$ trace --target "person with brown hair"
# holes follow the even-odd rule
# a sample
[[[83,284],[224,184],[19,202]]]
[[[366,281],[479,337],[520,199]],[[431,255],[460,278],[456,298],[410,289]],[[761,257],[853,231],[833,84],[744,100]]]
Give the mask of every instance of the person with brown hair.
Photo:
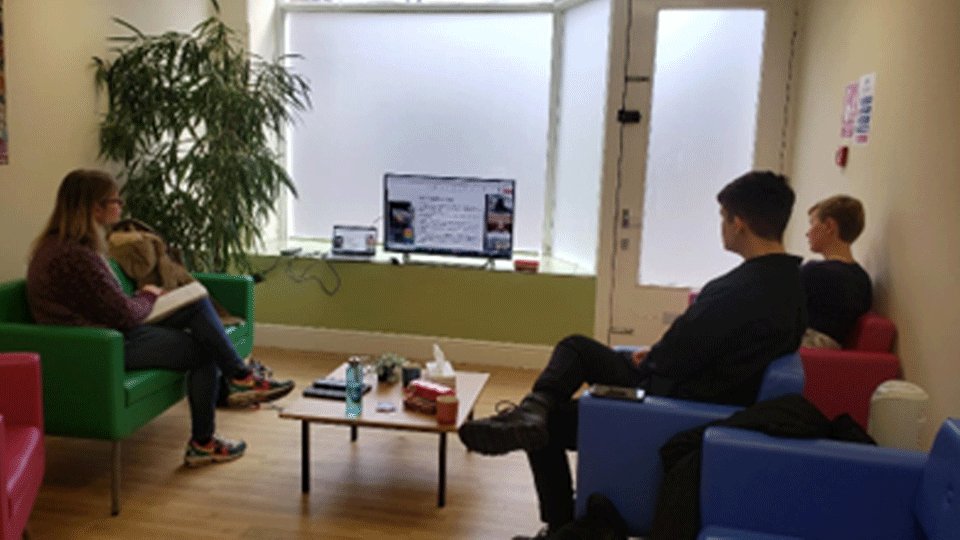
[[[120,219],[123,204],[116,181],[107,172],[81,169],[68,173],[59,187],[53,213],[33,246],[27,274],[27,297],[32,315],[38,323],[111,328],[123,332],[125,368],[129,370],[160,368],[187,372],[188,397],[192,422],[192,433],[185,452],[185,463],[190,466],[235,460],[243,455],[247,444],[217,436],[214,432],[215,405],[220,372],[229,382],[231,397],[251,403],[277,399],[293,390],[293,381],[279,382],[261,377],[251,371],[237,355],[208,298],[195,302],[152,324],[142,324],[163,289],[153,285],[145,285],[131,297],[125,294],[112,273],[106,258],[106,230]]]
[[[801,267],[801,278],[806,291],[809,327],[803,338],[802,345],[806,347],[839,349],[855,326],[857,319],[868,311],[872,304],[872,284],[869,276],[853,257],[851,245],[863,231],[865,224],[864,210],[860,201],[847,195],[835,195],[812,205],[808,211],[810,227],[806,234],[810,250],[823,255],[825,260],[808,262]]]

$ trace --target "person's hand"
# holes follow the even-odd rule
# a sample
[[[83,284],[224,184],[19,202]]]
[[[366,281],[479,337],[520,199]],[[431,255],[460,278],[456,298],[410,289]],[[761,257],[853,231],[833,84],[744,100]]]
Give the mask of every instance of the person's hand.
[[[631,356],[631,363],[634,368],[639,368],[649,352],[649,347],[644,347],[633,352]]]
[[[147,284],[142,287],[141,290],[142,291],[152,294],[155,296],[159,296],[163,295],[165,291],[161,288],[155,285]]]

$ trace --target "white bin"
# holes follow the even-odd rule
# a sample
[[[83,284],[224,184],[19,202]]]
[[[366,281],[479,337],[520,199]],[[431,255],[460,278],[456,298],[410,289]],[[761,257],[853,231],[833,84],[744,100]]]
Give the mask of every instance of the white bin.
[[[872,395],[868,421],[868,432],[880,446],[891,447],[913,450],[921,450],[921,432],[926,421],[929,396],[922,388],[910,382],[899,380],[891,380],[880,384]]]

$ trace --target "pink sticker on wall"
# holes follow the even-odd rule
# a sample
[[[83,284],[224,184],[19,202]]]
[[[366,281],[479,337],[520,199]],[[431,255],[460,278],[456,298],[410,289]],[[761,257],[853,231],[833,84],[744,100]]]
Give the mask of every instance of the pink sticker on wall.
[[[852,82],[846,85],[844,93],[843,109],[841,119],[841,125],[840,136],[843,140],[852,138],[854,130],[854,126],[858,110],[858,98],[859,82]]]

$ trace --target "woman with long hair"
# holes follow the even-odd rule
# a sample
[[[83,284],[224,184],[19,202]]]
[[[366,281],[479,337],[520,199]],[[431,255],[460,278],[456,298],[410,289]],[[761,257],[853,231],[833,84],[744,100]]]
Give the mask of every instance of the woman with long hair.
[[[47,224],[33,245],[27,276],[27,296],[32,314],[37,323],[112,328],[124,333],[125,368],[129,370],[159,368],[186,372],[192,431],[185,453],[185,462],[189,467],[234,460],[242,456],[246,447],[245,442],[223,438],[215,434],[215,408],[220,374],[228,381],[231,403],[256,403],[281,398],[293,389],[292,381],[278,382],[253,373],[236,353],[209,299],[193,303],[152,324],[143,323],[163,289],[147,284],[132,296],[125,294],[113,274],[106,259],[106,232],[120,219],[123,204],[116,181],[106,172],[94,170],[74,170],[64,178],[58,190],[55,207]]]

